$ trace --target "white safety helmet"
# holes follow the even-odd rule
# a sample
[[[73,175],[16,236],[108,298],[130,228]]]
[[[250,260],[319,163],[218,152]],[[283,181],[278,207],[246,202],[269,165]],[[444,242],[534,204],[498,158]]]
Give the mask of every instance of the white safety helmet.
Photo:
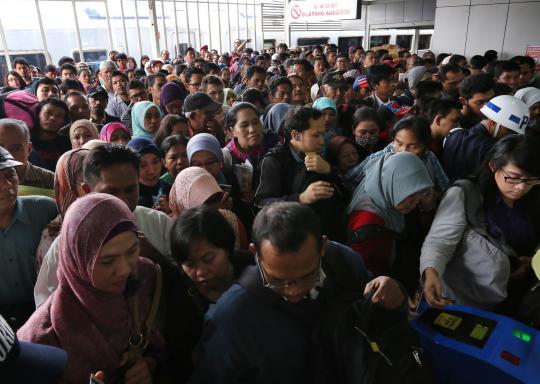
[[[481,108],[481,112],[489,119],[498,124],[493,136],[496,137],[500,127],[500,125],[519,134],[524,134],[529,122],[530,116],[529,109],[526,104],[514,96],[506,95],[501,95],[495,97],[488,102],[485,106]]]

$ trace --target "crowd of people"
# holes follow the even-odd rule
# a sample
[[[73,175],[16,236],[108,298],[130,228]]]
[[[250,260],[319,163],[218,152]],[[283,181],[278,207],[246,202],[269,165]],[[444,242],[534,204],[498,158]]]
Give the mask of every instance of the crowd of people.
[[[234,52],[221,54],[205,45],[172,58],[166,49],[156,60],[144,55],[139,61],[113,50],[95,73],[89,64],[65,56],[55,65],[37,69],[18,57],[5,77],[0,99],[5,116],[0,121],[0,334],[5,355],[38,344],[50,346],[39,382],[87,383],[90,378],[107,383],[271,383],[332,382],[331,369],[315,359],[311,333],[324,306],[342,296],[344,279],[388,313],[406,313],[422,303],[438,308],[457,303],[500,313],[526,322],[519,305],[538,280],[531,265],[540,244],[540,83],[533,59],[524,55],[501,61],[494,50],[468,59],[460,54],[379,50],[351,47],[343,53],[334,45],[289,48],[285,43],[259,53],[248,47],[249,39],[235,42]],[[0,359],[0,366],[12,364],[12,382],[38,382],[30,378],[42,371]]]

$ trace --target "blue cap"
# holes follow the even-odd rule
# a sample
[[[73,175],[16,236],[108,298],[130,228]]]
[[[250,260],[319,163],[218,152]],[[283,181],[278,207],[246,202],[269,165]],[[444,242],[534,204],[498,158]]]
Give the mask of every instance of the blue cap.
[[[316,100],[313,104],[313,108],[318,110],[321,111],[328,108],[333,109],[337,114],[337,107],[335,102],[334,99],[333,99],[326,97],[321,97]]]

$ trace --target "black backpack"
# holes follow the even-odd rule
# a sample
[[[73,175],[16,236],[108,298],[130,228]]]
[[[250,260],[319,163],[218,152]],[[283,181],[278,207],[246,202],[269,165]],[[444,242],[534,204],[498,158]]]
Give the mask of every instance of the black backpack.
[[[308,315],[288,306],[287,314],[295,319],[313,327],[312,348],[318,350],[313,354],[318,356],[313,362],[313,370],[323,375],[325,383],[340,384],[404,384],[408,383],[423,384],[433,383],[431,364],[421,348],[417,334],[409,325],[406,312],[384,310],[371,302],[371,296],[363,298],[364,285],[353,274],[350,266],[339,252],[328,252],[323,259],[324,272],[333,279],[337,295],[333,293],[325,298],[323,293],[320,298],[321,306],[317,312],[319,319],[307,318]],[[262,285],[258,271],[254,267],[246,270],[238,282],[261,301],[279,311],[285,311],[284,306],[279,305],[279,297]]]
[[[332,383],[339,384],[427,384],[435,382],[431,361],[424,352],[417,333],[409,324],[407,311],[387,310],[371,302],[374,291],[366,297],[360,294],[364,292],[357,287],[353,289],[346,281],[353,281],[350,276],[350,271],[344,263],[337,258],[329,258],[327,262],[331,268],[327,267],[344,289],[337,299],[327,302],[320,323],[320,342],[326,354],[326,360],[330,362]]]

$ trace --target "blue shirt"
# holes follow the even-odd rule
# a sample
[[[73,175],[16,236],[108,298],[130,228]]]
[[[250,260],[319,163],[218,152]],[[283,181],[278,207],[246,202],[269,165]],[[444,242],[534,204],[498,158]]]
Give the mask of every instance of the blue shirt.
[[[17,198],[14,217],[8,227],[0,231],[0,311],[7,311],[15,305],[27,303],[33,303],[33,290],[36,279],[36,250],[40,241],[42,231],[49,222],[57,216],[57,208],[54,200],[50,198],[41,196],[25,196]]]

